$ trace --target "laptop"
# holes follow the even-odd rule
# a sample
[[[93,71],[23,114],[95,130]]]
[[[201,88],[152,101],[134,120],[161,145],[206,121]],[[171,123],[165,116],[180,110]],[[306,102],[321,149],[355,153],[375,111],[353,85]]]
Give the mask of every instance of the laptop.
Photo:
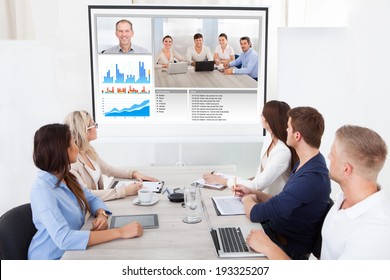
[[[256,258],[265,256],[264,254],[256,252],[249,247],[245,242],[246,238],[252,229],[256,228],[258,229],[262,229],[261,224],[245,225],[234,225],[230,226],[216,227],[212,226],[207,209],[204,203],[203,198],[201,198],[204,217],[205,221],[210,233],[217,255],[221,258],[249,258],[253,257]]]
[[[167,68],[167,73],[170,74],[183,74],[187,73],[188,69],[188,63],[186,62],[179,62],[177,63],[169,63],[168,67]]]
[[[195,71],[213,71],[214,69],[214,61],[199,61],[195,62]]]

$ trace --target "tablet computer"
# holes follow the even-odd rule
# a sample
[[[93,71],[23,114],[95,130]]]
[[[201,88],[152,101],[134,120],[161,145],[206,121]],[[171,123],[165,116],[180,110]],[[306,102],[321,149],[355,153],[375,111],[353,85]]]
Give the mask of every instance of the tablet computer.
[[[128,215],[116,216],[112,216],[111,221],[110,228],[116,228],[121,227],[132,222],[137,221],[146,229],[151,228],[155,228],[159,227],[158,218],[157,214],[142,214],[138,215]]]

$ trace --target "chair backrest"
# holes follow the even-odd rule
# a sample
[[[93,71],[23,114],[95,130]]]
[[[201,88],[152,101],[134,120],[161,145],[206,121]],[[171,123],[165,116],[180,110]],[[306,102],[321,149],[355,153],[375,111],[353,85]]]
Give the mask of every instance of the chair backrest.
[[[323,222],[322,221],[321,228],[321,229],[318,235],[312,250],[312,254],[318,259],[320,259],[321,254],[322,242],[322,236],[321,234]],[[326,210],[326,214],[325,213],[324,220],[326,216],[326,215],[332,206],[334,205],[334,202],[330,197],[329,200],[328,206]]]
[[[26,260],[30,243],[34,235],[37,231],[33,223],[32,218],[32,212],[30,202],[16,207],[8,211],[0,217],[0,260]]]

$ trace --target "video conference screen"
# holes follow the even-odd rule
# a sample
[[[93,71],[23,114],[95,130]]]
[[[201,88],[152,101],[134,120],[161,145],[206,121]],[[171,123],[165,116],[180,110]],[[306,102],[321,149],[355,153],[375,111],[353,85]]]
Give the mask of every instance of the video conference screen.
[[[204,138],[210,141],[221,139],[242,141],[259,139],[263,133],[261,125],[261,110],[266,99],[267,25],[268,8],[259,7],[183,6],[89,6],[90,41],[93,113],[95,120],[99,125],[99,137],[115,137],[133,139],[148,137],[164,139],[197,138]]]

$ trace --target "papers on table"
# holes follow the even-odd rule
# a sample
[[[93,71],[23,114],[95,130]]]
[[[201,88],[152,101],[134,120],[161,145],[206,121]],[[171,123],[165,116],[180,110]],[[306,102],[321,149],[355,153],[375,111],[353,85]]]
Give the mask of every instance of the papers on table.
[[[143,181],[142,184],[143,185],[142,188],[149,189],[153,191],[154,192],[161,192],[162,189],[164,185],[164,181],[155,182]],[[127,185],[139,181],[134,180],[118,179],[114,179],[110,188],[115,188],[115,187]]]
[[[221,216],[230,215],[244,215],[245,213],[243,204],[240,197],[230,196],[224,196],[220,197],[212,197],[212,200],[216,209],[217,213],[217,215],[223,215]]]

